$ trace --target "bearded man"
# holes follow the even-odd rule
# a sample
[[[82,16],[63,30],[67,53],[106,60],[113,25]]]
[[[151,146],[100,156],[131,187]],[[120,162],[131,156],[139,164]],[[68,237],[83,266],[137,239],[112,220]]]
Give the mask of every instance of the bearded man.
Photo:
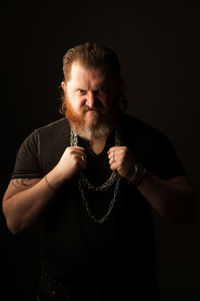
[[[152,208],[163,217],[174,222],[189,224],[194,219],[195,201],[195,193],[169,139],[157,129],[125,113],[126,99],[124,95],[124,86],[120,71],[120,66],[117,56],[113,50],[92,42],[87,42],[69,50],[63,57],[63,67],[64,79],[61,85],[63,90],[62,111],[65,117],[36,130],[27,137],[19,150],[14,170],[3,200],[3,209],[10,232],[17,234],[41,219],[41,277],[38,300],[58,300],[62,301],[69,300],[159,300],[159,291],[157,286],[156,259],[152,218]]]

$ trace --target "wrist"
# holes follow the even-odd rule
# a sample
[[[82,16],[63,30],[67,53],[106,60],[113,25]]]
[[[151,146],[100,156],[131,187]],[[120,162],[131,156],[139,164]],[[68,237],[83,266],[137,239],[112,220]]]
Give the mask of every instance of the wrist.
[[[49,188],[51,190],[55,192],[59,191],[63,184],[66,180],[65,180],[64,176],[57,166],[55,166],[49,173],[44,176],[44,179],[46,184]]]
[[[142,182],[147,172],[147,170],[144,166],[137,162],[135,162],[133,167],[131,173],[129,180],[129,183],[134,185],[137,186]]]
[[[46,176],[45,174],[44,179],[49,189],[55,192],[57,192],[57,189],[53,186],[51,185],[47,177],[47,174]]]

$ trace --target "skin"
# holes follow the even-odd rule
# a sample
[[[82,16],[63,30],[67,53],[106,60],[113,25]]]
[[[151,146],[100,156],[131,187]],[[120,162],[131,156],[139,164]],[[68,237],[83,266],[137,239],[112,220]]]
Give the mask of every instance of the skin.
[[[96,69],[86,69],[81,66],[79,62],[74,62],[71,67],[71,74],[70,79],[66,82],[61,83],[63,90],[70,100],[71,105],[74,111],[79,115],[83,114],[85,123],[91,123],[94,119],[96,114],[99,112],[93,109],[100,107],[103,112],[106,116],[110,117],[114,110],[113,106],[117,95],[117,87],[114,78],[110,74],[108,68],[104,67]],[[83,112],[85,108],[91,109],[84,114]]]
[[[151,205],[157,213],[166,219],[179,224],[188,225],[192,224],[195,219],[195,214],[197,206],[197,195],[195,191],[193,186],[190,181],[186,176],[179,176],[172,178],[168,180],[163,180],[148,171],[140,184],[137,187],[143,196],[149,201]],[[132,154],[126,146],[121,146],[119,147],[112,147],[108,152],[109,163],[112,170],[116,170],[121,176],[125,178],[131,183],[131,177],[130,166],[132,169],[136,161]],[[114,153],[114,162],[113,159],[113,151]]]
[[[109,70],[104,65],[102,68],[92,69],[86,69],[81,66],[79,62],[74,62],[71,67],[70,78],[67,82],[62,82],[61,84],[65,94],[69,102],[69,104],[66,99],[66,104],[68,108],[67,113],[67,117],[76,129],[76,124],[80,125],[82,123],[95,127],[102,119],[105,121],[109,121],[109,130],[110,132],[114,126],[115,120],[117,115],[116,108],[117,107],[116,100],[118,92],[118,88],[114,79],[110,74]],[[106,142],[106,139],[109,133],[109,132],[106,135],[98,137],[98,138],[93,135],[90,139],[90,144],[93,151],[97,153],[101,152]],[[78,122],[74,123],[70,116],[75,116]]]
[[[9,230],[15,234],[29,227],[44,215],[48,207],[51,206],[52,202],[56,202],[59,196],[59,192],[63,185],[72,178],[81,170],[87,169],[87,160],[84,148],[78,146],[76,147],[67,147],[58,163],[46,176],[46,178],[24,179],[12,180],[9,184],[3,199],[3,210]],[[68,82],[62,82],[62,86],[66,95],[70,101],[72,108],[77,114],[83,118],[84,122],[90,124],[95,123],[101,114],[110,119],[115,115],[116,99],[118,91],[115,81],[105,67],[94,69],[85,69],[77,62],[73,62],[71,69],[71,75]],[[189,180],[184,176],[176,177],[166,181],[159,178],[148,171],[143,180],[137,187],[155,210],[163,217],[177,223],[186,224],[191,224],[193,221],[197,203],[195,191]],[[134,156],[126,146],[112,146],[108,152],[109,163],[111,170],[117,170],[120,176],[130,181],[131,170],[135,162]],[[91,137],[90,145],[94,152],[100,153],[104,147],[106,142],[107,136],[95,138]],[[84,113],[85,108],[90,109]],[[113,162],[113,152],[115,153]]]

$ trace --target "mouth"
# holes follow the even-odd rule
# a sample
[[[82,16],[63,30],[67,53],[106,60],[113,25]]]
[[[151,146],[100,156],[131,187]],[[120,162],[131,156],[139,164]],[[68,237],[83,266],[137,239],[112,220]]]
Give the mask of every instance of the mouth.
[[[83,114],[84,112],[84,114],[89,113],[99,113],[100,111],[100,110],[96,108],[93,108],[89,109],[84,110]]]
[[[103,107],[100,103],[95,105],[92,107],[88,107],[90,106],[86,105],[83,111],[83,113],[91,112],[95,112],[100,113],[105,109]]]

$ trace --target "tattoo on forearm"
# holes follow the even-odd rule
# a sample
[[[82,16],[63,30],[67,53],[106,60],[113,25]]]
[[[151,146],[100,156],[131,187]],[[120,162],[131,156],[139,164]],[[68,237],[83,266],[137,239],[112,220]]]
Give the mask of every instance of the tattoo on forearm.
[[[26,179],[14,179],[10,182],[16,187],[19,188],[22,186],[20,185],[27,187],[33,186],[32,185],[32,184],[28,182],[32,180],[27,178],[28,179]]]

